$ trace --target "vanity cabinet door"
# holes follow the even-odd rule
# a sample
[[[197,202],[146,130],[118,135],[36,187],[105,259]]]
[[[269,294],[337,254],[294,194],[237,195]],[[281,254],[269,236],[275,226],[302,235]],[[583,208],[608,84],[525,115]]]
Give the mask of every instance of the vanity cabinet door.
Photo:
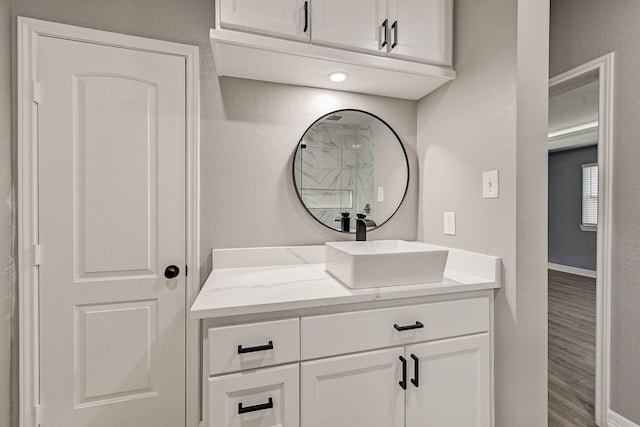
[[[406,427],[490,427],[491,423],[490,346],[489,333],[475,335],[406,346],[409,382],[406,397]]]
[[[310,1],[300,0],[219,0],[220,24],[221,28],[234,29],[297,40],[308,41],[310,32]]]
[[[208,419],[208,427],[299,427],[299,367],[297,363],[274,368],[268,368],[217,377],[209,377],[208,382],[208,411],[205,419]]]
[[[385,36],[382,26],[387,14],[387,0],[313,0],[312,15],[312,43],[363,51],[369,53],[375,53],[386,54],[386,47],[381,46]]]
[[[352,427],[356,426],[379,427],[404,427],[404,391],[399,384],[402,378],[402,364],[399,357],[404,357],[404,348],[394,348],[301,363],[301,425],[305,427]]]
[[[389,14],[390,42],[388,56],[393,57],[448,66],[452,65],[453,0],[389,0]]]

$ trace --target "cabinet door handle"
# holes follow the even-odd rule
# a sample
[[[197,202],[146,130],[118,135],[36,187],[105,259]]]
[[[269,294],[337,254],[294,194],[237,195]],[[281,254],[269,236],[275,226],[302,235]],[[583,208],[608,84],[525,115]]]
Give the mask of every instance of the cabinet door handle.
[[[382,24],[382,26],[384,34],[384,38],[382,43],[381,44],[381,48],[386,46],[388,42],[387,40],[388,26],[388,21],[386,18]]]
[[[391,46],[391,49],[395,48],[398,44],[398,21],[394,21],[394,22],[391,27],[393,29],[394,35],[394,40]]]
[[[398,357],[402,363],[402,381],[399,382],[399,384],[403,390],[407,390],[407,363],[406,359],[402,356]]]
[[[306,33],[308,29],[308,1],[305,1],[304,4],[304,27],[303,32]]]
[[[399,326],[398,324],[394,324],[394,328],[398,331],[403,331],[415,329],[419,329],[424,327],[424,326],[421,322],[417,321],[413,325]]]
[[[241,354],[255,352],[262,351],[271,350],[275,349],[272,341],[269,341],[268,344],[259,346],[242,348],[242,345],[238,345],[238,351],[237,349],[238,354]]]
[[[245,407],[244,408],[242,402],[238,403],[238,414],[242,414],[252,412],[269,409],[273,408],[273,400],[270,396],[268,402],[263,404],[260,404],[252,406]]]
[[[414,361],[414,377],[415,378],[411,379],[411,383],[417,388],[419,387],[419,359],[415,354],[411,354],[411,357]]]

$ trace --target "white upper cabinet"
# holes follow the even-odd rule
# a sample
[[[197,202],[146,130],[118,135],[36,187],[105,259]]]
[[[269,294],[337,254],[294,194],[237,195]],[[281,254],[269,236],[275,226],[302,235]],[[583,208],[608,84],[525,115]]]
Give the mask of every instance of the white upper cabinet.
[[[309,1],[299,0],[270,0],[266,1],[246,0],[219,0],[219,6],[220,28],[234,29],[291,39],[308,41],[310,32],[310,6]]]
[[[388,18],[389,34],[389,56],[405,59],[421,61],[448,66],[452,66],[452,38],[453,16],[453,0],[389,0]]]
[[[381,46],[383,38],[383,24],[387,17],[387,0],[313,0],[312,17],[312,43],[359,50],[371,53],[386,53],[386,47]]]
[[[311,43],[339,47],[414,61],[450,66],[452,62],[452,38],[453,0],[351,0],[347,2],[339,0],[313,0],[311,13],[312,31]]]

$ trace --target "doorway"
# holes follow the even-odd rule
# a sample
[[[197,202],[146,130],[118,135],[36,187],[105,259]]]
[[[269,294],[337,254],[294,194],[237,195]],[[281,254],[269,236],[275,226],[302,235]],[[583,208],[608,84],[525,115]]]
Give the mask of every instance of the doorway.
[[[549,90],[549,426],[573,425],[588,426],[608,426],[607,414],[609,407],[609,360],[611,216],[611,162],[614,54],[612,53],[550,79]]]

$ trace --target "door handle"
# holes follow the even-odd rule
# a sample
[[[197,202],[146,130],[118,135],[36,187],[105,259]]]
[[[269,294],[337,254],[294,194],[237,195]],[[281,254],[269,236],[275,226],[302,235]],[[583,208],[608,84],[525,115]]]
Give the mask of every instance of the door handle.
[[[175,265],[170,265],[166,267],[164,274],[165,278],[170,279],[177,277],[179,275],[180,271],[179,267]]]
[[[402,356],[400,356],[399,359],[402,363],[402,381],[399,382],[399,384],[403,390],[407,390],[407,363],[406,359]]]
[[[382,43],[381,44],[381,48],[386,46],[388,42],[387,40],[388,26],[388,21],[386,18],[382,24],[382,26],[384,34],[384,38]]]
[[[411,354],[411,357],[414,361],[414,377],[415,378],[411,379],[411,383],[417,388],[419,387],[419,359],[415,354]]]
[[[254,406],[243,407],[243,406],[242,402],[238,403],[238,414],[242,414],[252,412],[269,409],[273,408],[273,399],[269,396],[268,402],[263,404],[254,405]]]

